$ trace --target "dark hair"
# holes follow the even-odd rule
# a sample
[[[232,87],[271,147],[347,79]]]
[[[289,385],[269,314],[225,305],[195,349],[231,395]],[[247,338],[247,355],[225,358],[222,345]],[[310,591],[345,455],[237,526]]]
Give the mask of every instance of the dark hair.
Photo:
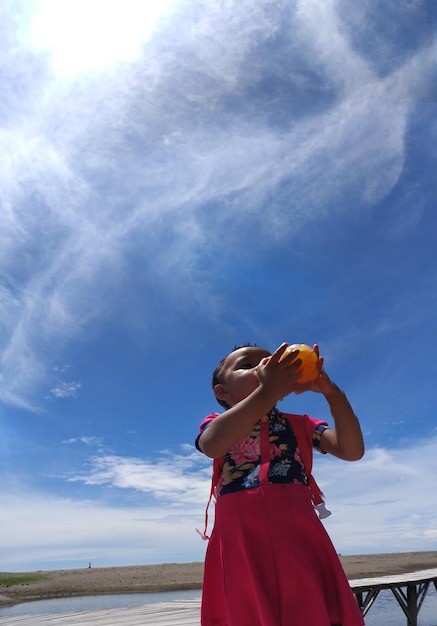
[[[234,345],[234,346],[230,353],[225,356],[219,363],[215,369],[212,376],[212,386],[213,390],[216,385],[222,383],[221,377],[226,361],[230,354],[241,348],[246,347],[258,347],[256,343],[247,343],[240,345]],[[223,400],[221,400],[215,396],[217,401],[220,405],[226,409],[228,409],[231,407]]]

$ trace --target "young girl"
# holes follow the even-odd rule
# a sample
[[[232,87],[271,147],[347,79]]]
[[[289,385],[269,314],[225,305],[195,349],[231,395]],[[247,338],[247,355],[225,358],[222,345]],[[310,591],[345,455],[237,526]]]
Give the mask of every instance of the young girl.
[[[215,523],[207,549],[202,593],[201,626],[363,626],[363,619],[335,550],[313,506],[313,501],[317,499],[317,487],[310,475],[311,461],[304,462],[305,435],[311,446],[345,460],[358,460],[363,456],[364,446],[360,425],[344,393],[333,383],[322,369],[323,359],[318,360],[320,374],[314,382],[298,384],[302,363],[296,350],[282,357],[288,347],[285,342],[272,354],[257,346],[238,347],[220,362],[213,375],[213,389],[218,402],[226,409],[224,413],[210,415],[202,422],[196,444],[203,453],[214,459],[215,475],[219,474],[216,487]],[[327,423],[307,417],[280,413],[275,404],[292,392],[300,393],[309,389],[325,396],[335,423],[335,430],[328,427]]]

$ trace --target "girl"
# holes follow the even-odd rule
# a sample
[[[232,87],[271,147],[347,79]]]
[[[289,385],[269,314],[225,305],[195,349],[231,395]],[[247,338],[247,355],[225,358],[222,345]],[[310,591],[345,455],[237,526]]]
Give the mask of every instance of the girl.
[[[323,358],[318,361],[320,373],[315,382],[298,384],[302,363],[296,350],[281,358],[288,347],[285,342],[272,354],[262,348],[250,345],[237,348],[221,361],[213,375],[213,389],[218,402],[226,409],[224,413],[210,415],[202,422],[196,444],[203,453],[215,460],[215,520],[206,555],[202,595],[201,626],[362,626],[364,622],[334,548],[313,506],[320,493],[311,475],[311,447],[349,461],[361,459],[365,450],[359,423],[346,397],[322,370]],[[307,390],[323,393],[335,422],[335,430],[328,427],[327,423],[304,416],[287,415],[276,409],[276,403],[291,392],[300,393]],[[305,458],[305,448],[310,449],[310,461]]]

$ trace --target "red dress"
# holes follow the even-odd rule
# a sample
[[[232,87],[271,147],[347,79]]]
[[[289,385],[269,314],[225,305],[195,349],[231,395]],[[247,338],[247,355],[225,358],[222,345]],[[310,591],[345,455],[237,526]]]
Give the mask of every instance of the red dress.
[[[275,409],[269,415],[269,421],[258,423],[244,445],[240,444],[225,457],[215,505],[215,520],[206,555],[202,593],[201,626],[363,626],[364,621],[332,543],[314,508],[304,474],[299,475],[300,455],[295,436],[285,416]],[[321,422],[307,417],[310,431],[314,432]],[[202,423],[201,428],[211,420],[211,416]]]

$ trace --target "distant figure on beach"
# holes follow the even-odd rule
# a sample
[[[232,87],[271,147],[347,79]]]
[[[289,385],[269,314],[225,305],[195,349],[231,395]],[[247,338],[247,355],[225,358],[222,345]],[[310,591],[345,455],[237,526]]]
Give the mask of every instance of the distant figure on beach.
[[[298,382],[303,367],[297,349],[287,354],[285,342],[272,354],[264,348],[252,345],[238,346],[220,362],[213,374],[213,391],[224,412],[211,414],[202,421],[195,446],[206,455],[214,459],[211,495],[216,499],[214,528],[208,538],[206,522],[203,536],[208,539],[202,593],[201,626],[362,626],[364,621],[336,552],[316,510],[321,509],[320,517],[324,517],[322,495],[311,473],[313,448],[348,461],[358,460],[364,455],[364,443],[359,422],[346,396],[330,379],[324,370],[317,346],[318,371],[315,380],[303,384]],[[325,397],[336,427],[330,428],[327,422],[306,416],[283,413],[276,406],[277,402],[292,393],[302,393],[308,391],[319,392]]]

